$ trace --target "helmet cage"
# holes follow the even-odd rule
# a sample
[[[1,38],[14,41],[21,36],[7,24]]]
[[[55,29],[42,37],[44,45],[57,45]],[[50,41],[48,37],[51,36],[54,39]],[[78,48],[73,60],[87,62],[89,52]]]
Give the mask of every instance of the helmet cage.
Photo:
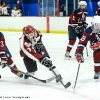
[[[29,26],[25,27],[23,29],[23,33],[32,43],[32,41],[35,36],[36,31],[33,27]]]
[[[100,32],[100,23],[92,23],[91,27],[93,31],[97,33],[98,32]]]

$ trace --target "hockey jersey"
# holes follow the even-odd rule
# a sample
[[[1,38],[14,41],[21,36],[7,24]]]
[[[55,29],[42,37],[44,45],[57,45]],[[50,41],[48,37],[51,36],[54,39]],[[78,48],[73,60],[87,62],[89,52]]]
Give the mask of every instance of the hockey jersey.
[[[82,37],[79,41],[77,48],[77,51],[82,52],[85,46],[86,46],[88,42],[89,40],[91,44],[96,42],[100,42],[100,33],[95,33],[92,29],[91,27],[88,27],[84,32]]]
[[[68,29],[70,29],[70,27],[81,26],[82,26],[83,23],[86,23],[86,17],[88,14],[87,10],[83,11],[82,11],[79,9],[75,10],[71,13],[71,14],[69,18],[69,22]]]
[[[42,58],[42,55],[36,52],[34,48],[34,46],[37,42],[41,41],[41,37],[42,35],[38,32],[35,34],[34,41],[32,42],[28,39],[27,38],[25,35],[21,35],[23,36],[19,39],[20,49],[20,53],[21,57],[27,56],[32,59],[34,60],[38,60]]]

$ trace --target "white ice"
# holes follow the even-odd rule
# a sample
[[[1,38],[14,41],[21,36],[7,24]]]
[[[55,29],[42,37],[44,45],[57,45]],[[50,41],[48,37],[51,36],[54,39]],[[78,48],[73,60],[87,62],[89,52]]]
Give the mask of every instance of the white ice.
[[[78,64],[79,65],[74,56],[75,51],[77,44],[78,43],[76,43],[71,52],[72,60],[65,60],[64,57],[68,41],[68,35],[66,34],[60,35],[62,34],[50,34],[46,33],[48,34],[43,34],[43,42],[45,45],[50,55],[54,65],[55,65],[63,77],[64,83],[71,82],[71,86],[69,88],[65,89],[61,84],[57,84],[55,81],[55,80],[49,83],[42,83],[32,78],[30,78],[26,80],[22,78],[20,78],[11,73],[8,67],[4,68],[5,69],[0,68],[0,73],[2,76],[2,78],[0,80],[0,100],[4,99],[7,100],[100,100],[100,80],[97,81],[97,82],[93,79],[94,73],[94,66],[92,54],[92,50],[89,47],[89,42],[87,47],[88,49],[89,56],[87,57],[86,53],[86,49],[84,49],[84,54],[85,62],[80,65],[79,73],[76,86],[75,91],[73,91],[73,87],[75,83],[76,76],[78,68]],[[22,33],[6,32],[2,32],[4,33],[7,45],[13,57],[12,57],[18,68],[23,71],[26,72],[26,69],[23,63],[23,59],[20,57],[19,52],[19,38],[21,37]],[[40,64],[38,62],[38,70],[35,75],[37,77],[41,79],[47,79],[51,77],[52,75],[52,73],[46,68]]]

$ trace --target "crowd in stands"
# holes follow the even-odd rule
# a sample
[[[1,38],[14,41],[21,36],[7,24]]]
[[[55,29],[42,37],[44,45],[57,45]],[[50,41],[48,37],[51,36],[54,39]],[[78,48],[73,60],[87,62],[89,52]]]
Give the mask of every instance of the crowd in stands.
[[[4,3],[3,0],[0,0],[0,16],[10,16],[10,10],[11,12],[11,16],[14,17],[18,17],[22,16],[22,7],[20,1],[21,0],[17,0],[17,2],[13,9],[9,8],[11,7],[7,5],[5,1]]]

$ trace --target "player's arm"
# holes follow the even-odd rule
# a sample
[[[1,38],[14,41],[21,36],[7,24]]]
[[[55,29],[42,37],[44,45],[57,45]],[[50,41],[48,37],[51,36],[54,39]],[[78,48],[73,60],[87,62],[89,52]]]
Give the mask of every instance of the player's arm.
[[[43,57],[41,54],[37,53],[34,49],[28,48],[27,49],[24,45],[24,37],[23,35],[21,39],[20,37],[20,47],[27,56],[33,60],[37,60],[36,61],[41,63],[43,65],[49,68],[50,67],[53,65],[51,60],[47,57]]]
[[[75,27],[78,26],[78,22],[77,24],[78,20],[77,15],[75,12],[74,10],[70,16],[70,22],[71,26]]]
[[[24,37],[23,35],[22,38],[21,37],[19,41],[20,47],[25,54],[30,58],[37,61],[41,58],[42,58],[42,55],[38,53],[33,49],[32,48],[28,48],[25,46]]]
[[[74,11],[73,11],[70,17],[70,21],[71,25],[76,32],[77,33],[81,33],[83,31],[82,22],[79,22],[78,19],[78,13],[77,15],[78,11],[76,10]]]
[[[90,35],[85,32],[84,32],[82,37],[79,41],[76,51],[76,58],[78,62],[82,62],[83,56],[83,52],[84,48],[87,44],[87,43],[90,39]]]
[[[6,51],[6,45],[4,36],[0,31],[0,52],[1,64],[2,68],[5,67],[8,59],[6,55],[5,49]]]

